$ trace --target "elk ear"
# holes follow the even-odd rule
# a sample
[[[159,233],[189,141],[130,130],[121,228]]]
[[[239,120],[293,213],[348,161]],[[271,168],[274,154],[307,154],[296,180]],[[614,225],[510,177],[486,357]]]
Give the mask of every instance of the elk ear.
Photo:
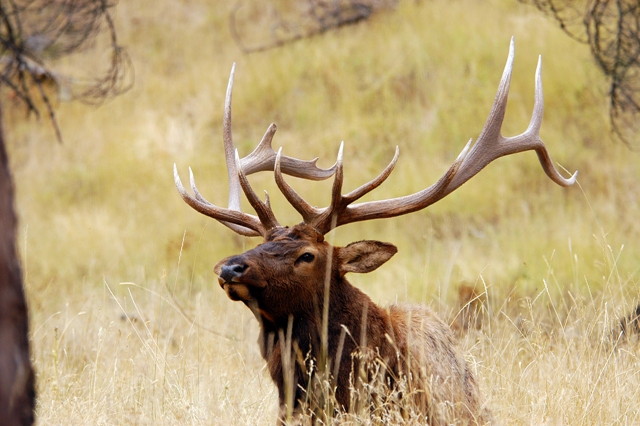
[[[397,248],[393,244],[376,241],[366,240],[349,244],[345,247],[339,249],[338,254],[340,273],[342,276],[348,272],[361,273],[367,273],[376,269],[387,261],[397,252]]]

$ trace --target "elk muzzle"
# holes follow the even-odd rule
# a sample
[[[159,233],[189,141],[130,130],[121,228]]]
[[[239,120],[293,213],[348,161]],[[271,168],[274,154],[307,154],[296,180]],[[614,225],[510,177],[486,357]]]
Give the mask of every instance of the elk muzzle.
[[[221,267],[219,275],[220,279],[228,283],[240,282],[242,276],[247,269],[248,265],[242,263],[236,264],[229,264],[231,265],[226,264]]]
[[[218,280],[220,285],[230,299],[236,301],[249,301],[253,299],[249,289],[250,283],[244,282],[245,274],[249,269],[249,265],[239,260],[237,256],[230,258],[224,259],[214,266],[214,272],[219,276]]]

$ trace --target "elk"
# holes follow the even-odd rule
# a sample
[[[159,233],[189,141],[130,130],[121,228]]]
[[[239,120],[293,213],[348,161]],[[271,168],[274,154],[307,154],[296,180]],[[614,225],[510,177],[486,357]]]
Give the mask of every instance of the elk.
[[[375,179],[343,195],[343,144],[339,150],[336,163],[329,169],[317,168],[315,160],[305,161],[285,156],[270,147],[276,127],[272,124],[255,150],[242,160],[234,148],[231,133],[231,101],[235,64],[232,69],[227,90],[223,123],[223,135],[229,181],[229,200],[227,208],[216,207],[199,193],[190,168],[191,194],[185,190],[174,163],[174,181],[183,200],[195,210],[220,222],[240,235],[262,237],[264,242],[244,253],[223,259],[213,267],[222,288],[231,300],[243,302],[257,318],[260,328],[258,343],[270,374],[278,389],[280,409],[279,423],[287,423],[293,415],[298,422],[306,411],[314,419],[326,404],[318,394],[318,376],[331,385],[336,411],[353,411],[360,402],[353,394],[377,376],[389,390],[402,390],[399,398],[410,397],[429,424],[490,424],[493,418],[485,403],[474,374],[457,347],[451,329],[424,305],[396,304],[381,308],[345,278],[346,273],[368,273],[378,268],[396,253],[396,247],[388,243],[364,240],[341,247],[331,246],[323,237],[337,227],[360,221],[395,217],[423,209],[450,194],[498,157],[534,149],[546,174],[558,185],[566,187],[575,183],[577,172],[567,179],[557,171],[539,134],[543,111],[540,59],[536,70],[534,111],[527,131],[509,139],[501,136],[514,57],[514,47],[512,38],[508,58],[491,112],[475,144],[470,140],[450,167],[436,183],[416,193],[392,199],[354,203],[386,181],[396,164],[399,153],[398,147],[390,164]],[[287,200],[302,216],[303,222],[291,227],[280,225],[271,208],[268,194],[263,202],[250,186],[246,175],[260,171],[273,171],[277,186]],[[311,207],[283,178],[283,173],[314,181],[334,176],[330,205],[324,208]],[[240,211],[240,189],[244,193],[257,216]]]

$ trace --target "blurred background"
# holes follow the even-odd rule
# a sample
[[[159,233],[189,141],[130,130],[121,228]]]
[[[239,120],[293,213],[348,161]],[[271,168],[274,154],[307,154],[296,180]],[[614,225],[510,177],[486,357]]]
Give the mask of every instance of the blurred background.
[[[185,205],[174,187],[172,169],[174,162],[185,183],[191,166],[203,195],[215,205],[227,206],[227,187],[222,140],[222,113],[231,64],[237,63],[233,99],[233,137],[242,156],[252,151],[272,121],[279,126],[272,146],[303,160],[318,157],[320,167],[333,165],[341,141],[345,142],[345,192],[377,176],[400,147],[400,159],[389,180],[365,199],[391,198],[418,191],[438,180],[471,137],[476,139],[490,110],[507,57],[511,36],[515,37],[515,62],[503,134],[508,137],[526,130],[532,111],[536,63],[541,54],[545,107],[541,136],[554,160],[570,173],[579,170],[578,184],[564,189],[549,181],[532,151],[499,159],[446,199],[423,211],[399,218],[352,224],[328,235],[336,246],[367,238],[396,243],[400,252],[380,270],[350,279],[381,305],[402,301],[428,304],[455,327],[496,416],[506,424],[633,424],[639,421],[640,364],[635,340],[616,345],[620,318],[628,314],[638,302],[640,159],[627,139],[615,135],[610,124],[611,82],[589,45],[567,35],[551,16],[518,1],[441,0],[366,2],[370,9],[322,9],[304,1],[230,2],[143,0],[117,3],[110,11],[119,44],[127,51],[125,92],[94,105],[72,100],[77,70],[99,70],[112,59],[102,47],[111,41],[97,37],[89,50],[50,61],[61,77],[59,86],[47,93],[63,140],[59,143],[46,113],[37,118],[5,89],[4,128],[16,188],[20,253],[30,317],[32,355],[37,374],[39,424],[273,424],[278,397],[257,350],[257,322],[245,307],[226,298],[211,268],[219,259],[254,247],[260,239],[243,238]],[[249,177],[256,191],[267,190],[280,223],[293,225],[301,220],[278,191],[269,172]],[[331,183],[287,179],[313,205],[329,204]]]

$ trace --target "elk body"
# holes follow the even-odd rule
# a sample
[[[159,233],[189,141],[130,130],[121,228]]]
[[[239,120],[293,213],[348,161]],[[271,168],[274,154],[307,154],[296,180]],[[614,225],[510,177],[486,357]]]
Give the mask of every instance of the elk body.
[[[560,186],[569,186],[575,182],[576,174],[567,179],[558,174],[539,135],[543,109],[540,62],[537,69],[534,112],[528,130],[508,139],[499,134],[505,111],[514,53],[512,40],[508,59],[491,113],[476,143],[469,142],[447,172],[434,185],[414,194],[387,200],[354,203],[381,184],[392,172],[398,158],[398,150],[388,167],[372,181],[346,194],[342,194],[342,145],[336,164],[328,169],[317,168],[314,161],[303,161],[274,152],[270,145],[276,126],[271,125],[257,148],[247,157],[240,159],[231,139],[231,92],[233,84],[233,69],[229,80],[224,115],[224,138],[230,189],[228,209],[217,207],[201,197],[191,173],[192,196],[184,189],[174,165],[175,183],[184,201],[198,211],[219,221],[241,235],[263,237],[263,242],[252,250],[221,260],[214,268],[221,286],[231,300],[241,301],[253,312],[260,324],[259,347],[279,392],[280,423],[299,413],[303,407],[322,417],[331,406],[321,388],[328,382],[338,411],[352,411],[366,402],[361,399],[363,386],[376,380],[399,400],[409,399],[430,425],[492,423],[474,375],[458,349],[450,328],[429,309],[420,305],[392,305],[382,308],[344,278],[347,273],[367,273],[377,269],[398,251],[392,244],[375,241],[359,241],[343,247],[332,247],[323,237],[336,227],[353,222],[398,216],[423,209],[451,193],[496,158],[527,150],[535,150],[546,174]],[[268,200],[260,200],[245,178],[248,174],[267,170],[273,171],[276,183],[285,197],[302,216],[304,222],[291,227],[281,226],[272,211]],[[325,208],[314,208],[295,192],[283,178],[283,173],[307,179],[320,180],[335,175],[330,205]],[[241,189],[256,212],[257,216],[239,211]]]
[[[349,394],[357,375],[372,369],[383,368],[390,384],[412,371],[412,382],[403,385],[423,394],[417,400],[429,419],[456,419],[476,420],[480,424],[486,424],[490,417],[484,407],[474,375],[455,347],[451,330],[426,307],[419,305],[393,305],[383,308],[373,303],[369,297],[346,280],[346,272],[365,273],[374,270],[397,252],[395,246],[377,241],[360,241],[344,247],[331,247],[312,226],[303,223],[290,228],[275,229],[258,247],[243,254],[222,260],[214,268],[222,286],[231,300],[241,300],[255,313],[261,324],[259,343],[262,355],[267,362],[272,379],[278,385],[282,418],[286,415],[285,406],[287,385],[283,371],[283,350],[292,351],[286,357],[306,360],[292,364],[295,390],[292,401],[303,401],[318,406],[318,396],[309,392],[315,363],[322,358],[322,347],[326,346],[335,380],[335,398],[341,409],[349,410],[353,396]],[[327,343],[322,343],[324,293],[329,287]],[[285,332],[290,327],[296,347],[286,343]],[[426,407],[427,400],[433,401],[432,407]],[[455,406],[447,406],[449,401],[455,402]]]

